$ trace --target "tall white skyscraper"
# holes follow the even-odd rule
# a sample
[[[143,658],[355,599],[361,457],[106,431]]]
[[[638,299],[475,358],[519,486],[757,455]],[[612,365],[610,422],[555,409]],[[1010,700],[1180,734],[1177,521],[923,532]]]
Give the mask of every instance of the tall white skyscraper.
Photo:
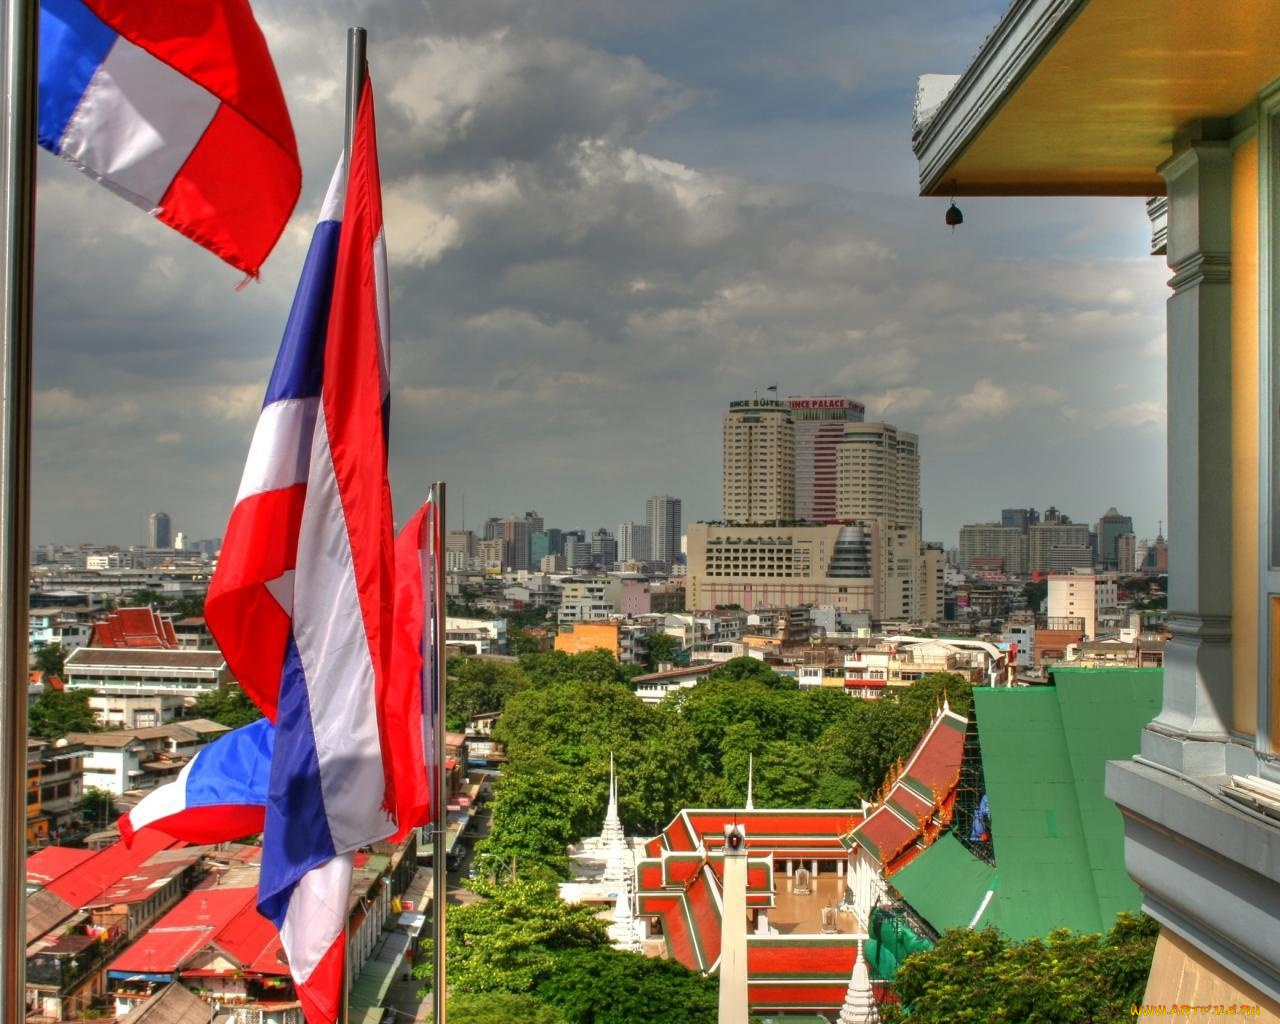
[[[723,420],[723,519],[731,524],[764,524],[793,521],[795,517],[795,439],[794,424],[787,404],[779,399],[757,399],[733,401]]]
[[[846,397],[827,396],[791,396],[787,400],[794,426],[795,462],[795,517],[799,520],[813,522],[832,522],[836,520],[837,460],[837,447],[844,438],[845,424],[863,421],[865,413],[864,405]]]
[[[658,495],[646,500],[646,524],[648,528],[651,560],[665,564],[669,566],[677,562],[681,552],[682,520],[682,504],[680,499],[667,495]]]
[[[618,562],[623,563],[634,561],[645,562],[653,560],[651,540],[651,530],[648,525],[634,522],[619,523],[617,534]]]

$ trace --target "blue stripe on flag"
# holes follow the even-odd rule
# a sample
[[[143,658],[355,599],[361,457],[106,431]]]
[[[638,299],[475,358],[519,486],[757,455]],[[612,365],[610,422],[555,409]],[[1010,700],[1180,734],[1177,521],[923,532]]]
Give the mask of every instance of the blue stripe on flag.
[[[186,805],[192,807],[266,803],[272,750],[275,730],[265,717],[231,732],[198,752],[186,782]]]
[[[317,224],[305,262],[264,401],[264,407],[282,399],[316,397],[320,395],[323,375],[325,346],[341,226],[341,222],[329,220]]]
[[[56,154],[61,152],[62,138],[68,122],[77,109],[93,76],[118,38],[117,34],[78,0],[41,0],[39,67],[38,142]]]
[[[290,636],[284,660],[276,726],[276,737],[263,836],[264,850],[260,872],[259,909],[279,927],[283,923],[295,882],[306,872],[336,856],[324,806],[318,758],[313,731],[306,678],[295,640]]]

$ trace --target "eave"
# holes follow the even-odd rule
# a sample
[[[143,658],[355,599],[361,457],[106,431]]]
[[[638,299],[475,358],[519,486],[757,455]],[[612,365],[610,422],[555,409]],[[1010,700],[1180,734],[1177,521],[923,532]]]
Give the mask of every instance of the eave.
[[[922,195],[1160,195],[1165,189],[1158,168],[1169,155],[1176,136],[1195,122],[1231,119],[1251,104],[1260,89],[1280,76],[1280,52],[1271,43],[1263,27],[1280,23],[1280,0],[1234,0],[1230,5],[1208,0],[1015,0],[970,65],[935,110],[919,117],[912,133]]]

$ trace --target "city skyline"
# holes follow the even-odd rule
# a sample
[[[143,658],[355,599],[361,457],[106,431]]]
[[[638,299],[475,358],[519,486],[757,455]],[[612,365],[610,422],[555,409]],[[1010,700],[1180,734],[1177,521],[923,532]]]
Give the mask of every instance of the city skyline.
[[[711,3],[654,7],[473,4],[461,9],[382,3],[357,9],[266,0],[254,5],[276,58],[303,154],[304,197],[260,280],[237,292],[240,276],[44,153],[39,160],[32,542],[140,541],[146,511],[163,507],[188,537],[222,535],[320,194],[338,149],[345,28],[354,16],[366,25],[379,104],[392,291],[391,475],[398,518],[406,520],[436,478],[449,483],[450,528],[537,506],[550,522],[593,528],[636,519],[651,494],[679,494],[686,523],[720,516],[720,411],[754,395],[843,394],[866,406],[866,419],[892,422],[920,436],[924,538],[954,545],[960,527],[992,507],[1054,504],[1091,523],[1113,505],[1132,515],[1140,537],[1165,519],[1164,261],[1147,255],[1149,232],[1142,200],[960,200],[966,221],[953,233],[943,223],[946,201],[918,198],[908,130],[917,70],[959,71],[1004,8],[1003,0],[922,3],[901,11],[870,3],[796,12]]]

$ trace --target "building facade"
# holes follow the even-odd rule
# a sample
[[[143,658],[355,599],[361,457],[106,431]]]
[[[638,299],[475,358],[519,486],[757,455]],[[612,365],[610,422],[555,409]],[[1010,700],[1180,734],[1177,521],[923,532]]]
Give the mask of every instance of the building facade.
[[[922,83],[913,138],[923,194],[939,196],[1052,194],[1151,197],[1152,252],[1163,256],[1171,271],[1167,309],[1169,567],[1169,621],[1160,710],[1142,732],[1139,756],[1107,763],[1106,792],[1123,813],[1126,870],[1141,889],[1143,910],[1162,925],[1144,1003],[1244,1005],[1264,1019],[1280,1019],[1280,683],[1280,374],[1280,307],[1273,301],[1280,274],[1280,225],[1275,198],[1280,181],[1280,65],[1273,42],[1256,27],[1280,19],[1280,3],[1268,0],[1225,8],[1207,0],[1157,6],[1118,0],[1022,0],[1012,4],[960,78],[932,76]]]
[[[865,415],[865,406],[846,397],[830,396],[792,396],[786,400],[794,426],[795,450],[795,515],[798,520],[817,523],[833,522],[836,518],[836,451],[844,437],[845,425],[851,422],[861,422]]]
[[[796,517],[795,494],[795,435],[794,424],[787,404],[779,400],[757,398],[732,402],[723,419],[723,519],[730,524],[776,524],[793,522]]]
[[[960,532],[958,561],[961,568],[970,573],[976,569],[978,559],[999,558],[1003,573],[1007,575],[1026,575],[1028,571],[1028,535],[1016,525],[1004,525],[992,523],[962,525]]]
[[[649,534],[651,560],[670,566],[679,560],[683,527],[681,499],[666,495],[655,495],[646,501],[646,524]]]

